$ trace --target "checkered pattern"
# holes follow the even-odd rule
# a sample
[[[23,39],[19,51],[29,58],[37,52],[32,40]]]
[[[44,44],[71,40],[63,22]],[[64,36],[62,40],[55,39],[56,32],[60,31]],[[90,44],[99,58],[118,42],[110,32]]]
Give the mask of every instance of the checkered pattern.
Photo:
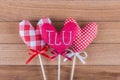
[[[88,23],[86,26],[80,29],[79,30],[75,40],[73,42],[71,46],[72,50],[75,52],[80,52],[86,48],[93,40],[96,36],[97,32],[97,27],[96,23]]]
[[[42,30],[41,32],[42,28],[42,25],[46,23],[52,24],[50,23],[52,23],[50,19],[48,18],[43,18],[41,19],[40,19],[37,25],[39,26],[40,30],[40,34],[42,34]]]
[[[29,46],[30,49],[37,50],[41,50],[41,46],[42,48],[45,44],[43,40],[42,41],[40,32],[42,24],[47,23],[45,22],[49,22],[50,24],[50,20],[47,18],[43,18],[42,20],[41,18],[36,27],[33,27],[30,23],[29,21],[22,20],[24,21],[20,22],[19,27],[19,33],[22,39],[27,46]]]
[[[64,25],[65,25],[70,22],[73,22],[74,23],[79,27],[75,19],[71,18],[67,18],[65,21]]]
[[[37,25],[38,25],[39,29],[40,36],[42,33],[42,25],[46,23],[47,23],[51,24],[51,20],[50,19],[46,17],[47,18],[44,18],[40,19]],[[42,40],[41,38],[41,42],[40,43],[42,48],[45,44],[44,40]]]

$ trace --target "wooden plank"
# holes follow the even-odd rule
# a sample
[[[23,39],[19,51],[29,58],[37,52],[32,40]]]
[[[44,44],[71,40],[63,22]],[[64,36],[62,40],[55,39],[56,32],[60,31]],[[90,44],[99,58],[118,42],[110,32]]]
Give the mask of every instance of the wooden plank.
[[[55,21],[62,21],[67,17],[73,17],[80,21],[120,21],[120,4],[119,6],[120,2],[119,0],[98,0],[80,0],[82,1],[74,0],[75,1],[71,0],[72,1],[64,0],[60,1],[56,0],[48,1],[50,0],[44,0],[46,1],[40,0],[42,1],[34,0],[16,0],[18,1],[13,0],[9,0],[3,1],[5,0],[0,0],[0,21],[19,21],[23,19],[27,19],[30,20],[35,21],[42,17],[48,16],[52,18]]]
[[[119,80],[120,78],[120,66],[76,66],[75,71],[75,73],[74,80]],[[40,72],[40,67],[38,66],[0,66],[0,76],[1,80],[43,80],[41,70]],[[47,74],[47,80],[57,80],[57,66],[45,66],[46,76]],[[70,76],[71,66],[62,66],[61,69],[61,80],[67,80],[65,79],[69,80]]]
[[[120,48],[120,44],[92,44],[85,50],[88,54],[88,58],[86,60],[86,65],[120,65],[120,51],[119,53]],[[27,53],[27,49],[28,49],[26,45],[22,44],[0,44],[0,53],[1,51],[0,58],[0,65],[25,65],[25,61],[30,57]],[[51,61],[47,59],[44,57],[42,57],[44,65],[57,65],[57,59],[56,59],[53,61]],[[39,62],[38,57],[35,57],[31,62],[29,65],[39,65]],[[63,56],[62,58],[61,65],[71,65],[72,63],[72,61],[64,62],[63,61]],[[77,58],[77,62],[76,65],[83,65]]]
[[[97,37],[94,41],[93,43],[120,43],[120,34],[119,36],[120,32],[120,22],[97,22],[98,26],[99,25],[98,29],[98,33]],[[23,42],[20,37],[18,31],[18,24],[20,23],[16,22],[0,22],[0,29],[1,27],[0,32],[0,43],[3,43],[1,44],[6,43],[23,43]],[[53,22],[53,23],[56,27],[59,31],[61,29],[63,24],[65,23],[62,22]],[[88,22],[77,22],[82,26]],[[34,26],[36,22],[33,22],[33,24]]]

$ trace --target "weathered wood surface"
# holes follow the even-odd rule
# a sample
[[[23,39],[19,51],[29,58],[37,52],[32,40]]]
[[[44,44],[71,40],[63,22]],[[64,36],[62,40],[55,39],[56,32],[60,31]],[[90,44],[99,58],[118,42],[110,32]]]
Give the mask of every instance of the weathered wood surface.
[[[42,17],[43,17],[47,16],[53,18],[54,21],[62,21],[67,17],[74,17],[79,21],[120,21],[120,2],[119,0],[98,0],[80,0],[82,1],[76,0],[70,0],[72,1],[64,0],[60,1],[56,0],[37,0],[5,0],[0,0],[0,21],[19,21],[23,19],[27,19],[32,21],[40,19]]]
[[[29,65],[25,65],[25,61],[29,56],[26,52],[28,48],[27,47],[23,42],[19,36],[18,31],[18,25],[20,21],[24,19],[29,20],[31,21],[34,26],[40,18],[45,17],[49,17],[52,19],[53,23],[56,27],[56,29],[60,30],[61,29],[64,22],[65,18],[69,17],[73,17],[76,19],[80,26],[84,26],[87,22],[91,21],[95,21],[99,25],[98,29],[98,33],[97,37],[92,43],[86,50],[88,53],[88,57],[86,61],[87,63],[84,67],[78,59],[76,64],[74,80],[120,80],[120,48],[120,1],[118,0],[65,0],[60,0],[62,1],[54,0],[4,0],[0,0],[0,53],[0,79],[3,80],[39,80],[37,79],[43,80],[42,75],[40,71],[40,67],[38,66],[39,62],[37,56],[34,60],[33,59]],[[57,80],[57,61],[56,59],[53,63],[49,61],[43,57],[43,62],[45,66],[47,77],[48,80]],[[62,62],[61,76],[61,80],[69,80],[71,67],[72,62],[68,61],[67,63]],[[2,65],[7,65],[5,66]]]
[[[86,50],[86,51],[88,54],[88,58],[86,60],[87,64],[85,65],[120,65],[120,51],[119,53],[120,48],[120,44],[91,44]],[[1,51],[0,58],[0,65],[25,65],[25,61],[30,57],[27,53],[27,49],[28,49],[26,45],[22,44],[1,44],[0,47],[0,53]],[[54,61],[50,61],[47,59],[43,57],[43,63],[46,65],[57,65],[57,59]],[[39,65],[39,61],[37,56],[35,59],[33,59],[29,65]],[[65,62],[64,63],[62,59],[62,65],[71,65],[72,61]],[[78,59],[77,61],[77,65],[83,65]]]
[[[75,73],[74,80],[120,80],[120,66],[76,66],[75,71]],[[0,66],[0,79],[3,80],[43,80],[41,71],[39,66]],[[46,76],[47,74],[47,80],[57,80],[57,66],[45,66]],[[62,66],[61,69],[61,80],[69,80],[70,78],[71,66]]]
[[[98,32],[97,37],[94,41],[93,43],[120,43],[120,22],[96,22],[98,25]],[[23,42],[20,37],[19,34],[18,30],[18,26],[19,22],[0,22],[0,29],[1,27],[0,32],[0,43],[18,43],[16,44],[20,43],[24,43]],[[56,29],[60,30],[62,27],[64,23],[65,22],[53,22],[53,25],[57,26],[56,27]],[[78,22],[81,27],[82,27],[86,24],[88,23],[86,22]],[[37,22],[33,22],[31,23],[35,26]]]

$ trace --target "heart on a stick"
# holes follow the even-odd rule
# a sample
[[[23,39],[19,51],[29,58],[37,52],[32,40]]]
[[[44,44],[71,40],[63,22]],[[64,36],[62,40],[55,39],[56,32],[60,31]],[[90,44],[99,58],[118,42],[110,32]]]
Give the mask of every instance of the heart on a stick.
[[[22,39],[27,46],[29,46],[30,49],[37,50],[41,50],[41,36],[39,32],[40,28],[39,30],[38,24],[37,27],[33,27],[29,21],[22,20],[24,21],[20,22],[19,27],[19,33]]]
[[[47,18],[43,18],[45,19],[40,19],[39,22],[38,22],[36,27],[33,27],[31,23],[29,21],[25,20],[21,21],[19,25],[19,33],[22,39],[27,46],[29,46],[30,49],[36,50],[40,51],[42,47],[43,48],[45,45],[45,44],[41,37],[41,28],[44,23],[48,23],[51,24],[51,21]]]
[[[65,51],[72,43],[75,38],[77,33],[78,33],[78,26],[74,19],[70,18],[67,18],[64,25],[62,29],[59,33],[57,32],[53,25],[46,23],[47,24],[43,24],[42,29],[42,38],[51,48],[55,50],[59,53],[61,53]]]
[[[97,24],[95,23],[91,23],[93,22],[89,23],[84,27],[78,30],[77,36],[76,37],[71,46],[72,50],[75,52],[80,52],[86,48],[94,39],[96,37],[97,31]]]

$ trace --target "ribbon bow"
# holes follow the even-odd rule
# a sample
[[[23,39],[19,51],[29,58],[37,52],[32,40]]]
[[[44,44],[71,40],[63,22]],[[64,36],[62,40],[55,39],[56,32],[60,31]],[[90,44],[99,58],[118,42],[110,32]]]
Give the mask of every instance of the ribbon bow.
[[[76,56],[84,65],[86,63],[85,60],[86,59],[88,55],[87,56],[87,52],[84,51],[80,52],[73,52],[72,50],[68,49],[66,50],[70,51],[70,53],[66,55],[70,58],[74,56]],[[64,61],[65,62],[69,59],[65,58]],[[83,56],[79,54],[84,54],[84,56]]]
[[[52,59],[56,58],[59,54],[60,55],[64,57],[68,60],[71,60],[71,58],[67,55],[68,51],[63,51],[65,52],[60,53],[55,50],[52,50],[51,53],[54,54],[51,58]]]
[[[28,54],[30,54],[31,55],[26,62],[27,65],[33,58],[39,54],[40,54],[50,59],[51,59],[49,55],[45,54],[46,51],[48,51],[48,46],[44,46],[40,51],[31,49],[29,51],[28,49]]]

